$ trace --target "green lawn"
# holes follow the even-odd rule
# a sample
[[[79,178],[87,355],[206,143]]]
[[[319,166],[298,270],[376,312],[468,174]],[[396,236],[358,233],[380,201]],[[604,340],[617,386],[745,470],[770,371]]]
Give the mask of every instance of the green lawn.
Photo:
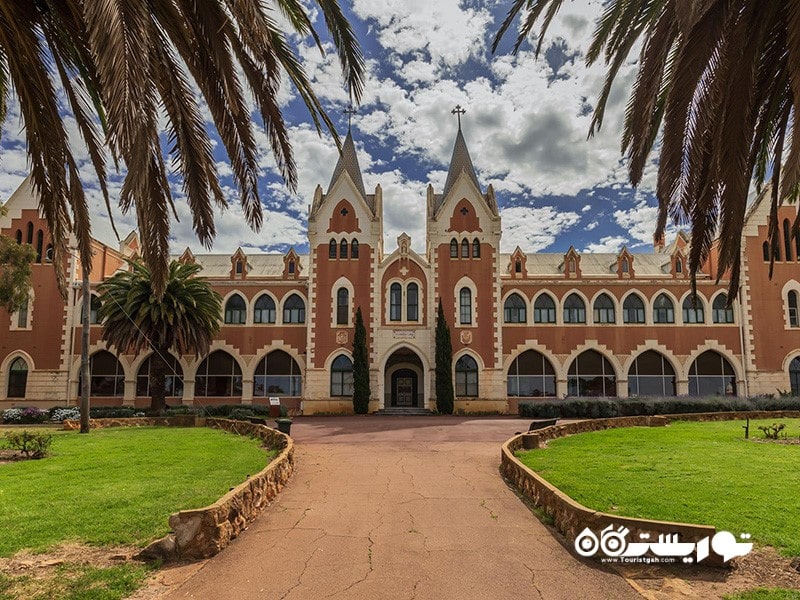
[[[170,514],[182,509],[202,507],[214,501],[247,477],[262,469],[271,458],[253,439],[204,428],[121,428],[93,431],[87,435],[70,432],[56,432],[51,456],[45,459],[0,465],[0,556],[8,556],[25,547],[38,551],[63,541],[75,541],[98,545],[142,545],[169,532],[167,520]]]
[[[621,515],[713,525],[736,534],[748,531],[756,542],[780,548],[786,555],[800,555],[800,446],[757,443],[743,440],[743,420],[707,423],[677,422],[665,428],[624,428],[581,434],[551,441],[547,449],[519,453],[523,462],[580,503],[594,509]],[[800,437],[800,419],[780,419],[789,437]],[[763,435],[755,427],[775,421],[751,422],[751,437]]]
[[[756,589],[725,596],[725,600],[800,600],[800,591],[796,590],[772,588],[758,588]]]

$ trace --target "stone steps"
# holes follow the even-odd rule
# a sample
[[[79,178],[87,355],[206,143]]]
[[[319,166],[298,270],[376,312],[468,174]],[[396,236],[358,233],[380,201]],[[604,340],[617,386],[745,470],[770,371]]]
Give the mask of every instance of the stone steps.
[[[430,416],[434,414],[432,410],[413,407],[389,407],[377,411],[373,414],[385,416]]]

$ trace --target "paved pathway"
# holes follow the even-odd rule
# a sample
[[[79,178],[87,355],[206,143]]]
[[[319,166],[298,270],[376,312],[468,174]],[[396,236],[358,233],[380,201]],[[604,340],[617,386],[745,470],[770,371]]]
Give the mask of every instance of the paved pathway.
[[[292,431],[296,444],[296,472],[275,503],[224,551],[169,593],[168,598],[251,599],[457,599],[622,599],[639,597],[621,577],[590,567],[573,558],[504,483],[498,472],[500,443],[526,424],[518,419],[481,419],[426,417],[368,417],[310,418],[296,419]]]

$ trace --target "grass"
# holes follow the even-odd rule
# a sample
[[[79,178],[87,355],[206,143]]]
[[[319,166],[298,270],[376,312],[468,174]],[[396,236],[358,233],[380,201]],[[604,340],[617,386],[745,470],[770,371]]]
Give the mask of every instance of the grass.
[[[724,596],[725,600],[800,600],[800,590],[796,590],[775,588],[757,588],[755,589]]]
[[[63,600],[119,600],[128,596],[139,588],[151,570],[147,566],[136,564],[124,564],[107,568],[100,568],[84,565],[70,563],[59,566],[49,577],[38,577],[26,576],[10,577],[0,574],[0,600],[49,600],[56,598]]]
[[[93,431],[87,435],[70,432],[56,432],[51,456],[42,460],[0,464],[0,556],[8,556],[24,548],[41,551],[62,542],[82,542],[94,545],[142,545],[169,532],[168,516],[177,510],[202,507],[214,501],[247,477],[262,469],[271,460],[256,440],[205,428],[119,428]]]
[[[665,428],[624,428],[581,434],[551,441],[547,449],[519,453],[523,462],[579,502],[593,509],[628,516],[712,525],[735,534],[749,532],[756,542],[776,547],[787,555],[800,555],[800,476],[800,446],[744,441],[741,420],[709,423],[677,422]],[[800,419],[782,419],[789,437],[800,435]],[[751,437],[762,436],[756,427],[774,421],[751,421]]]

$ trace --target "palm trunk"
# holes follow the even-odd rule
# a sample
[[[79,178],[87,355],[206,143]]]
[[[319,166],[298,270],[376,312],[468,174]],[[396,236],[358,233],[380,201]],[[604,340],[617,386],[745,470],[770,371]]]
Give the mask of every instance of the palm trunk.
[[[165,400],[166,393],[165,378],[168,367],[165,359],[168,355],[168,349],[164,348],[156,348],[150,359],[150,379],[149,384],[150,388],[151,400],[150,413],[154,416],[161,416],[164,414],[166,405]]]
[[[81,380],[80,419],[80,433],[89,433],[89,400],[91,383],[89,357],[90,335],[90,312],[91,298],[88,265],[84,264],[82,272],[82,302],[81,319],[82,323],[81,344]]]

